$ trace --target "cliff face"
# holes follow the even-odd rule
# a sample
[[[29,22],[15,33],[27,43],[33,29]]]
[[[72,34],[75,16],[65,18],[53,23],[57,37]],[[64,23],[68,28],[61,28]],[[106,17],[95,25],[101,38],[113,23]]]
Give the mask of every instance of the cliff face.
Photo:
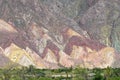
[[[119,61],[118,63],[119,58],[117,55],[119,56],[120,44],[119,35],[120,37],[119,30],[119,15],[120,9],[119,11],[120,5],[119,7],[120,1],[118,0],[0,0],[0,19],[1,17],[0,24],[0,45],[2,48],[4,53],[6,54],[6,50],[8,51],[7,54],[11,54],[10,55],[6,55],[10,60],[16,63],[26,66],[31,65],[31,64],[36,66],[40,68],[56,68],[60,67],[59,64],[63,66],[68,67],[77,65],[84,66],[92,68],[95,67],[99,67],[104,68],[102,67],[112,66],[117,63],[117,68],[119,65]],[[17,56],[20,57],[18,61],[14,61],[13,58],[15,54],[15,57],[18,51],[20,55],[21,56]],[[16,46],[12,51],[11,48],[15,46],[11,45],[13,44]],[[33,57],[35,55],[36,59]],[[17,46],[17,51],[16,49]],[[28,63],[30,64],[25,64]]]

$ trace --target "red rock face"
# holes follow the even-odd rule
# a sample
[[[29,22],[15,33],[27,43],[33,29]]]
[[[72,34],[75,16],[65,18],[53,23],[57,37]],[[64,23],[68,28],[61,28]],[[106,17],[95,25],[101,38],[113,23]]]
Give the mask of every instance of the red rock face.
[[[47,44],[46,48],[45,48],[43,53],[42,54],[42,58],[44,58],[48,51],[49,48],[53,53],[54,53],[57,58],[58,61],[59,59],[59,48],[54,44],[50,41],[48,41]]]
[[[0,46],[5,49],[5,48],[10,46],[12,42],[13,43],[19,47],[21,49],[27,50],[26,49],[26,47],[30,48],[31,52],[31,54],[33,53],[32,57],[35,61],[36,62],[36,66],[38,65],[45,68],[57,68],[59,67],[57,63],[60,63],[60,65],[67,67],[84,64],[86,67],[90,67],[94,65],[94,67],[110,66],[113,64],[111,64],[114,60],[114,55],[110,54],[115,54],[114,50],[111,49],[103,45],[96,41],[93,40],[97,40],[101,41],[100,42],[109,44],[114,42],[114,39],[108,42],[109,36],[113,35],[113,39],[114,37],[114,31],[111,31],[112,23],[115,24],[116,29],[119,22],[118,16],[119,18],[119,4],[117,4],[120,0],[66,0],[0,0],[0,18],[4,20],[0,20]],[[120,37],[119,36],[119,30],[115,29],[115,34],[117,31],[117,35],[118,35],[115,39],[119,42],[116,38]],[[119,54],[116,61],[117,63],[115,64],[119,64],[120,56],[119,58]],[[100,33],[105,32],[105,36]],[[90,39],[90,37],[94,38],[95,39]],[[103,29],[104,27],[105,25],[105,30]],[[106,27],[110,27],[108,28],[106,30]],[[110,9],[113,8],[112,10]],[[88,63],[93,63],[91,64]]]
[[[44,28],[35,26],[33,24],[28,30],[24,30],[16,29],[8,24],[4,22],[2,23],[6,24],[6,25],[11,28],[10,30],[5,28],[1,28],[1,25],[0,28],[0,46],[4,48],[8,47],[13,43],[19,47],[20,49],[24,49],[31,57],[34,61],[36,67],[41,68],[51,68],[51,69],[61,67],[57,64],[63,65],[61,66],[69,67],[78,65],[81,67],[86,67],[90,68],[97,67],[103,68],[108,66],[112,66],[114,64],[114,60],[118,65],[118,60],[120,59],[120,55],[116,55],[114,49],[112,48],[107,47],[104,45],[87,37],[87,35],[80,34],[75,31],[74,30],[67,27],[62,30],[59,34],[60,35],[55,34],[59,37],[61,37],[57,40],[53,39],[53,37],[48,34],[49,30],[44,30]],[[62,44],[56,41],[60,41],[65,44],[62,45],[60,45]],[[42,54],[40,54],[39,50],[43,50]],[[28,51],[26,49],[27,46],[29,48]],[[3,29],[4,31],[1,30]],[[4,54],[4,49],[3,52]],[[44,42],[41,42],[42,41]],[[39,47],[41,48],[38,48]],[[42,48],[44,49],[41,49]]]
[[[86,50],[85,47],[88,47],[93,50],[98,51],[105,47],[105,45],[103,45],[98,42],[92,41],[94,40],[86,39],[87,38],[83,39],[77,36],[73,36],[73,37],[69,39],[69,41],[66,46],[64,51],[68,54],[69,54],[69,56],[72,51],[73,44],[74,45],[84,47],[84,50]]]
[[[2,20],[0,20],[0,44],[2,48],[6,48],[6,47],[10,46],[10,44],[18,35],[18,33],[16,29],[12,26],[6,22]]]

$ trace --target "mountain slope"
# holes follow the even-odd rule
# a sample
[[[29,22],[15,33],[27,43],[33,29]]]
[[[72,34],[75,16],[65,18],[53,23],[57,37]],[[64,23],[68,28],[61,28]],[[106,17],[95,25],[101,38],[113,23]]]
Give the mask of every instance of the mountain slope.
[[[12,43],[9,47],[5,49],[5,54],[8,58],[9,56],[9,59],[12,59],[10,60],[16,63],[18,63],[25,66],[34,65],[33,61],[30,55],[29,56],[29,52],[28,54],[24,49],[19,48],[19,47]]]
[[[12,64],[12,60],[11,62],[10,59],[4,55],[4,51],[0,46],[0,67],[2,68],[7,66],[11,66],[9,65]]]
[[[119,15],[120,9],[119,11],[120,6],[119,5],[120,1],[118,0],[0,0],[0,47],[3,48],[3,54],[5,54],[7,58],[14,62],[22,65],[25,66],[33,65],[39,68],[59,68],[65,66],[65,67],[76,66],[86,67],[91,68],[98,67],[103,68],[108,66],[115,67],[119,67],[120,65],[119,61],[120,57],[119,52],[120,48],[119,45]]]

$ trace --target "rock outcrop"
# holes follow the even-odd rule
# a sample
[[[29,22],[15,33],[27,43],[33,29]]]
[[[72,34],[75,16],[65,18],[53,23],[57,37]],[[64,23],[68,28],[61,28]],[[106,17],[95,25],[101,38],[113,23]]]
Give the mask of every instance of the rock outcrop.
[[[0,46],[3,54],[0,55],[3,57],[3,55],[6,62],[10,61],[25,66],[33,65],[37,67],[38,68],[51,68],[51,69],[55,68],[76,66],[92,68],[97,67],[104,68],[108,66],[115,67],[120,67],[120,62],[119,64],[120,56],[119,52],[120,48],[120,44],[119,35],[120,37],[119,31],[120,33],[119,27],[120,5],[119,7],[120,1],[118,0],[1,0],[0,3]]]

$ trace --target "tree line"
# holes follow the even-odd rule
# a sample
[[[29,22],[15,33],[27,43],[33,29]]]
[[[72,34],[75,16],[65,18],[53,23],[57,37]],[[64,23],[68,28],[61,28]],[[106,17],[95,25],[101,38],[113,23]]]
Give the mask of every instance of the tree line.
[[[77,67],[73,68],[72,67],[68,68],[52,69],[38,69],[31,65],[32,66],[27,67],[15,68],[8,68],[0,69],[0,80],[120,80],[120,68],[114,68],[108,67],[103,69],[97,68],[92,69],[84,68]]]

